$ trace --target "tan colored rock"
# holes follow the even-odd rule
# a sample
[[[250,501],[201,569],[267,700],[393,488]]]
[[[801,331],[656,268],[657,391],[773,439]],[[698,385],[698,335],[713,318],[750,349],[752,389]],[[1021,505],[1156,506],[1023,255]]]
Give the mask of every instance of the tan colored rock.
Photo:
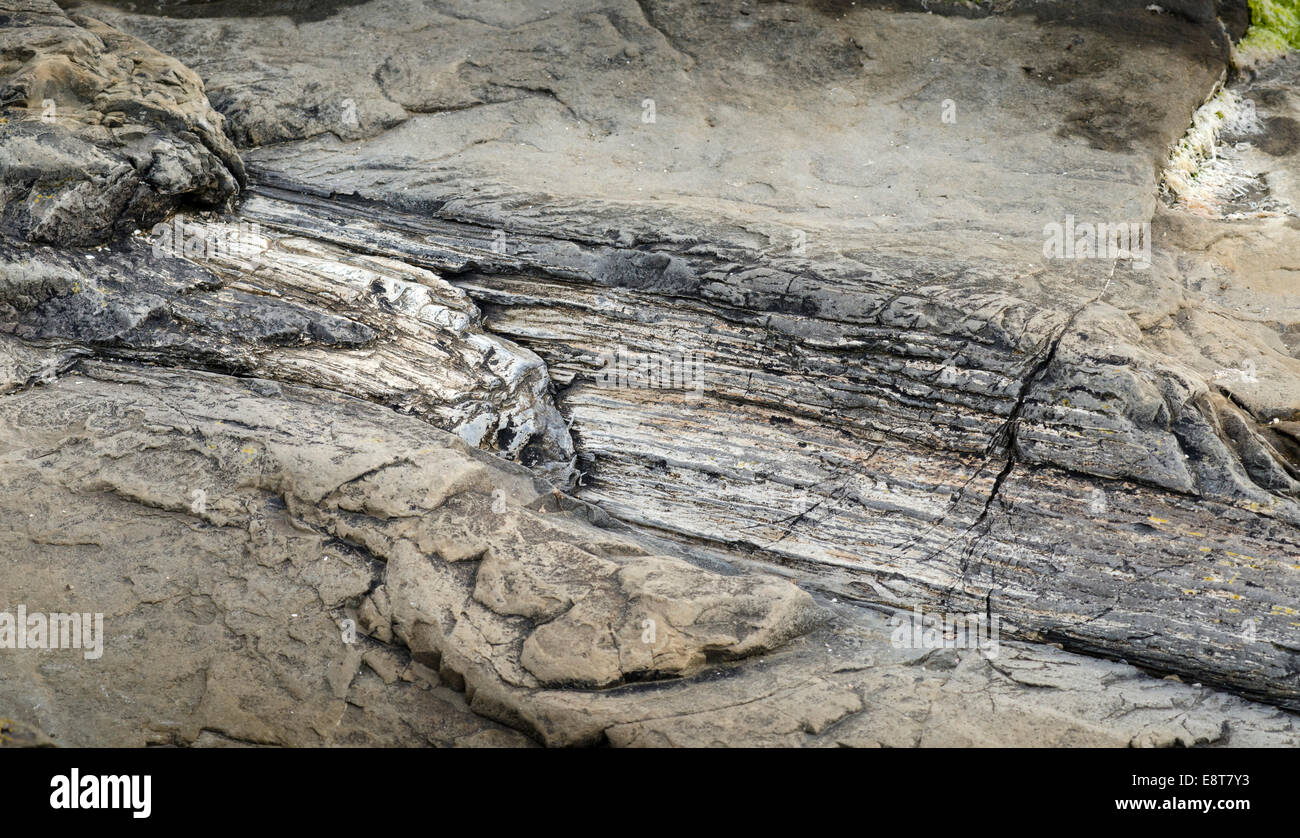
[[[974,651],[894,648],[884,618],[853,606],[818,604],[785,579],[696,566],[681,556],[662,555],[627,532],[593,526],[587,508],[513,466],[408,416],[324,391],[288,386],[266,396],[265,381],[83,361],[77,371],[0,398],[0,601],[46,611],[103,611],[104,656],[91,662],[73,650],[0,654],[0,714],[41,730],[58,744],[325,745],[644,745],[1300,744],[1292,716],[1199,686],[1154,679],[1130,667],[1008,641],[993,658]],[[477,555],[444,557],[419,545],[439,542],[438,529],[480,534]],[[552,612],[570,599],[566,612],[540,625],[512,610]],[[391,617],[394,643],[382,643],[375,628]],[[654,644],[643,643],[646,617],[657,620]]]

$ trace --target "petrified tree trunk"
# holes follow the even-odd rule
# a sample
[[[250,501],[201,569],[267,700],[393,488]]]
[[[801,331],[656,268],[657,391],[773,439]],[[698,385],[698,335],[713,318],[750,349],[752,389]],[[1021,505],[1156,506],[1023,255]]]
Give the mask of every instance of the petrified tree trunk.
[[[259,222],[379,251],[392,247],[352,216],[362,211],[380,227],[410,231],[402,258],[465,276],[458,284],[486,306],[489,327],[533,348],[548,362],[589,474],[578,493],[628,521],[698,544],[785,566],[823,590],[860,600],[999,614],[1019,636],[1047,639],[1297,707],[1295,656],[1300,581],[1294,501],[1261,490],[1239,463],[1221,417],[1234,419],[1284,482],[1294,468],[1239,407],[1202,389],[1171,405],[1159,393],[1185,384],[1136,347],[1090,345],[1087,331],[1115,329],[1116,318],[1100,304],[1071,317],[996,298],[960,320],[923,296],[871,294],[835,277],[800,275],[762,264],[723,263],[681,251],[641,251],[520,237],[516,257],[494,256],[488,229],[405,217],[272,189],[273,198],[257,192],[244,209]],[[678,351],[682,337],[704,360],[706,394],[597,386],[601,353]],[[1134,357],[1136,367],[1098,366],[1097,350]],[[815,315],[833,299],[839,322]],[[728,305],[744,292],[750,312]]]
[[[5,578],[3,594],[57,606],[63,572],[111,606],[131,637],[183,635],[164,659],[204,678],[171,681],[151,692],[128,741],[316,743],[515,740],[468,710],[550,744],[1294,743],[1300,684],[1300,313],[1294,283],[1297,170],[1295,71],[1283,63],[1219,92],[1231,52],[1218,18],[1235,5],[1047,2],[972,9],[970,20],[828,4],[590,0],[555,10],[531,3],[465,11],[456,4],[358,4],[315,19],[170,19],[88,4],[74,21],[35,0],[21,10],[64,37],[3,71],[21,82],[64,53],[90,65],[98,87],[144,103],[158,84],[176,93],[132,123],[159,143],[156,158],[102,128],[115,97],[96,93],[57,134],[66,151],[19,166],[11,159],[47,127],[25,102],[0,129],[6,230],[0,262],[0,549],[35,572]],[[916,608],[1000,620],[1006,655],[895,648],[882,612]],[[191,201],[221,205],[239,188],[244,170],[194,79],[107,24],[192,63],[245,156],[249,181],[234,215],[189,215],[94,251],[34,244],[95,242]],[[0,677],[0,701],[35,708],[42,675],[19,670]],[[145,692],[140,667],[108,670],[122,694]],[[432,710],[414,691],[440,683],[464,692]],[[96,701],[81,669],[58,682],[78,702]],[[57,710],[25,720],[60,735],[75,716]],[[446,716],[446,730],[402,729],[404,717]],[[41,185],[77,174],[47,214]],[[354,620],[359,647],[333,641],[338,620]],[[127,53],[150,72],[119,79]],[[1097,227],[1133,233],[1116,248]],[[64,224],[70,206],[103,209]],[[185,721],[141,735],[156,718]]]

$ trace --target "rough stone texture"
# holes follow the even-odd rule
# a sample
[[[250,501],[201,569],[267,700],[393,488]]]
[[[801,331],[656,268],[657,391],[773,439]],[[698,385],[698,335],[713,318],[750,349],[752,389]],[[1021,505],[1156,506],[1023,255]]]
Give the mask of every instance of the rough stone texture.
[[[17,748],[36,747],[53,747],[53,743],[45,734],[27,724],[9,719],[0,719],[0,748],[7,747]]]
[[[850,316],[856,290],[847,276],[814,284],[800,276],[684,255],[663,274],[699,283],[694,305],[673,310],[674,291],[637,283],[638,251],[521,237],[515,264],[492,260],[487,230],[391,215],[386,222],[420,232],[404,255],[468,277],[460,285],[486,304],[490,327],[532,347],[549,362],[588,473],[579,492],[625,520],[798,569],[822,589],[869,601],[967,610],[990,603],[1026,637],[1043,636],[1294,704],[1297,602],[1294,471],[1284,423],[1267,411],[1251,416],[1229,394],[1246,387],[1275,403],[1288,397],[1287,359],[1260,325],[1238,321],[1233,332],[1199,325],[1178,310],[1202,305],[1178,289],[1167,322],[1146,298],[1133,302],[1132,317],[1156,317],[1150,333],[1185,350],[1199,328],[1203,355],[1174,358],[1141,344],[1146,336],[1125,314],[1104,303],[1068,319],[1052,311],[1014,313],[1023,350],[1001,348],[981,315],[956,322],[960,334],[917,335],[918,317],[945,328],[922,296]],[[684,344],[706,355],[704,398],[657,390],[599,387],[597,355],[620,344],[651,353]],[[306,198],[303,210],[256,195],[244,209],[268,224],[377,247],[350,209]],[[777,314],[747,315],[725,301],[763,287],[825,300],[849,326],[779,308]],[[1259,377],[1273,376],[1273,386],[1215,380],[1215,356],[1259,359]],[[996,274],[967,270],[969,289],[995,284]],[[1266,643],[1243,633],[1249,619],[1266,628]],[[995,303],[991,314],[1002,330],[1010,315]],[[848,348],[872,365],[839,362]]]
[[[177,264],[134,240],[90,254],[5,245],[0,288],[1,511],[15,521],[90,507],[146,546],[79,533],[70,518],[14,530],[0,553],[23,563],[27,602],[57,603],[66,551],[83,551],[106,569],[89,591],[122,593],[121,621],[150,636],[184,617],[167,596],[124,595],[125,561],[170,577],[178,544],[208,557],[176,596],[213,599],[212,623],[247,639],[204,681],[147,692],[138,664],[108,670],[124,695],[150,695],[125,737],[174,719],[158,742],[510,742],[510,734],[463,714],[465,708],[548,745],[1295,744],[1300,689],[1300,364],[1290,283],[1296,252],[1288,63],[1249,83],[1265,120],[1238,161],[1258,182],[1242,204],[1268,204],[1264,216],[1199,218],[1161,199],[1161,165],[1229,61],[1212,4],[1015,3],[968,20],[836,4],[592,0],[563,6],[378,0],[308,17],[170,19],[90,5],[87,12],[192,63],[230,127],[246,151],[252,185],[235,218],[200,223],[209,232],[238,221],[263,225],[252,252]],[[879,608],[996,614],[1009,638],[1000,656],[892,648]],[[1151,221],[1156,241],[1149,268],[1116,259],[1070,262],[1043,257],[1044,223]],[[10,715],[62,736],[105,737],[96,724],[79,731],[36,690],[96,702],[81,666],[3,679]],[[618,350],[696,352],[703,361],[704,386],[690,392],[604,386],[600,361]],[[387,693],[437,681],[458,691],[405,733],[408,709],[369,715]],[[290,602],[320,630],[288,653],[265,602]],[[322,594],[312,575],[328,548],[349,581]],[[346,614],[369,636],[359,653],[328,636]],[[176,659],[220,653],[216,630],[177,646]],[[536,478],[566,483],[572,450],[582,471],[572,499]],[[536,468],[532,473],[466,446],[437,427]],[[513,372],[475,368],[496,356]]]
[[[563,514],[561,506],[580,506],[519,469],[511,470],[413,418],[402,420],[380,407],[262,381],[95,366],[4,402],[3,553],[14,564],[4,573],[3,600],[56,611],[50,600],[85,597],[87,610],[104,609],[107,637],[102,672],[96,663],[76,667],[42,654],[7,656],[4,706],[20,706],[42,727],[73,743],[121,710],[115,703],[84,707],[110,687],[143,702],[121,726],[120,743],[195,742],[205,730],[239,741],[290,745],[392,742],[403,719],[425,725],[419,734],[436,743],[460,736],[454,715],[405,685],[393,691],[358,675],[362,662],[389,687],[404,669],[405,652],[375,643],[350,648],[334,623],[355,617],[366,632],[402,639],[427,680],[440,668],[454,686],[482,689],[502,702],[543,686],[605,687],[633,678],[693,674],[707,662],[755,655],[806,631],[818,617],[811,598],[787,580],[710,573],[669,557],[650,557],[636,543]],[[398,706],[374,717],[370,705],[395,692]],[[657,621],[656,644],[641,642],[646,618]]]
[[[0,400],[0,554],[7,557],[0,595],[33,611],[105,610],[104,657],[86,662],[79,651],[5,652],[0,704],[7,714],[65,744],[518,745],[530,741],[486,716],[548,744],[681,745],[1300,745],[1294,718],[1209,689],[1150,678],[1125,665],[1090,660],[1048,648],[1006,643],[992,657],[975,651],[894,649],[883,617],[842,605],[819,606],[789,581],[692,566],[673,556],[656,556],[630,533],[592,525],[603,516],[530,476],[412,418],[345,396],[257,380],[84,361],[79,371]],[[349,644],[343,620],[354,620],[358,636]],[[594,692],[560,687],[619,686]]]
[[[210,107],[198,76],[178,61],[92,18],[65,15],[52,0],[8,0],[0,5],[0,199],[0,223],[10,233],[29,240],[68,245],[90,245],[159,220],[179,204],[222,206],[237,192],[245,177],[241,160],[222,128],[223,118]]]

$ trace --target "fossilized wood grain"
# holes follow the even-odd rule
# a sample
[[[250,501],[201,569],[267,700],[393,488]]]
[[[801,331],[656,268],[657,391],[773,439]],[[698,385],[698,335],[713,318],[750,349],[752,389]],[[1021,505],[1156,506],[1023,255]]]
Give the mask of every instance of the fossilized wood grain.
[[[893,744],[1015,739],[992,724],[955,724],[935,705],[1005,709],[1042,723],[1023,688],[1047,686],[1080,742],[1226,742],[1217,693],[1145,680],[1129,691],[1118,664],[1091,663],[1101,688],[1062,688],[1064,663],[1040,646],[1019,666],[893,651],[887,666],[829,646],[885,645],[858,610],[840,628],[808,630],[809,600],[777,579],[703,574],[677,552],[779,572],[862,605],[984,611],[1006,620],[1006,630],[1299,708],[1300,359],[1282,337],[1296,316],[1251,317],[1188,289],[1177,253],[1160,253],[1152,268],[1031,263],[1043,219],[1071,212],[1150,218],[1158,201],[1155,168],[1222,67],[1222,38],[1204,1],[1191,18],[1127,4],[1140,32],[1096,34],[1089,19],[935,21],[919,16],[760,6],[739,21],[724,4],[597,2],[530,19],[530,5],[485,22],[395,0],[397,31],[367,7],[303,28],[284,20],[175,22],[106,10],[108,19],[180,54],[195,53],[240,141],[310,138],[249,153],[258,187],[240,215],[268,228],[253,252],[200,264],[154,259],[139,240],[88,254],[4,245],[0,282],[0,374],[13,554],[99,547],[79,522],[59,517],[85,544],[21,519],[51,459],[59,499],[101,497],[186,519],[182,475],[218,489],[202,523],[240,540],[257,563],[318,550],[326,537],[383,563],[383,581],[355,608],[370,633],[400,641],[484,713],[551,743],[835,742]],[[686,348],[704,356],[704,394],[596,387],[597,358],[618,346],[644,353]],[[640,534],[595,532],[578,518],[599,514],[441,439],[433,424],[565,482],[577,443],[580,495],[639,527]],[[223,200],[236,181],[199,152],[197,196]],[[637,620],[653,607],[671,629],[666,650],[644,648]],[[1181,728],[1151,723],[1145,699],[1194,707]],[[1291,722],[1250,712],[1246,731],[1289,742]],[[637,118],[641,88],[658,90],[665,120],[652,130]],[[1259,382],[1216,382],[1214,372],[1250,356]],[[963,102],[960,129],[932,119],[937,93]],[[78,361],[90,355],[181,369],[180,373]],[[230,733],[275,742],[272,733],[237,715]],[[793,230],[813,236],[812,255],[795,257],[784,244]],[[304,722],[288,722],[279,742],[310,741]],[[931,665],[953,673],[937,688],[914,673]],[[741,665],[704,672],[719,657],[747,657]],[[418,422],[337,394],[415,413]],[[380,30],[386,50],[354,48]],[[257,377],[242,384],[195,369]],[[479,54],[445,63],[466,42]]]
[[[541,360],[533,353],[482,329],[478,308],[462,293],[429,271],[389,259],[352,254],[322,242],[282,236],[270,237],[225,223],[185,222],[193,236],[243,242],[239,248],[213,248],[193,261],[152,253],[157,240],[138,238],[86,254],[0,243],[0,331],[64,348],[163,365],[230,371],[275,381],[307,383],[381,403],[461,435],[466,441],[537,467],[565,486],[573,454],[567,428],[550,401],[551,385]]]
[[[1226,402],[1201,374],[1154,352],[1122,312],[1093,300],[1111,285],[1109,276],[1084,277],[1075,314],[1018,299],[978,268],[956,266],[950,278],[930,262],[928,275],[887,259],[872,273],[836,265],[795,271],[775,260],[730,261],[692,251],[651,252],[522,237],[510,254],[493,253],[489,229],[399,215],[382,215],[386,238],[355,219],[358,207],[264,187],[244,207],[260,222],[380,251],[445,271],[485,309],[487,327],[531,348],[547,361],[585,471],[578,492],[616,515],[653,531],[778,565],[824,588],[859,600],[996,612],[1018,632],[1204,680],[1294,707],[1300,695],[1300,557],[1293,464],[1281,448],[1266,443],[1264,423]],[[621,345],[645,353],[688,347],[705,355],[704,397],[663,390],[597,387],[598,356]],[[1239,440],[1222,430],[1224,414],[1239,422]],[[1254,447],[1253,465],[1238,452]]]
[[[892,647],[884,615],[844,605],[818,605],[786,580],[692,566],[700,551],[663,554],[589,507],[415,418],[326,390],[208,373],[89,360],[57,380],[0,399],[0,554],[25,572],[0,575],[0,595],[42,609],[92,594],[108,612],[104,665],[27,668],[33,658],[5,655],[0,706],[63,742],[98,744],[519,744],[517,734],[463,713],[465,706],[549,744],[858,746],[973,745],[1296,745],[1298,729],[1290,715],[1202,686],[1151,678],[1126,665],[1083,658],[1045,646],[1004,641],[996,655]],[[359,642],[340,641],[337,623],[354,618]],[[643,641],[644,618],[659,620],[655,643]],[[204,508],[190,502],[194,486],[207,489]],[[128,699],[104,709],[101,691]],[[41,702],[43,689],[65,698]]]

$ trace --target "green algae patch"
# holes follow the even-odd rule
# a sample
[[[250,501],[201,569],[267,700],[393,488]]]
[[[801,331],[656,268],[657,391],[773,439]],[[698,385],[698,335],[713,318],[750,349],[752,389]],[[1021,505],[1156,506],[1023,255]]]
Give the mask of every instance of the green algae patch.
[[[1251,25],[1237,47],[1238,54],[1246,60],[1237,62],[1251,64],[1283,55],[1290,49],[1300,47],[1300,0],[1250,0],[1251,16]]]

